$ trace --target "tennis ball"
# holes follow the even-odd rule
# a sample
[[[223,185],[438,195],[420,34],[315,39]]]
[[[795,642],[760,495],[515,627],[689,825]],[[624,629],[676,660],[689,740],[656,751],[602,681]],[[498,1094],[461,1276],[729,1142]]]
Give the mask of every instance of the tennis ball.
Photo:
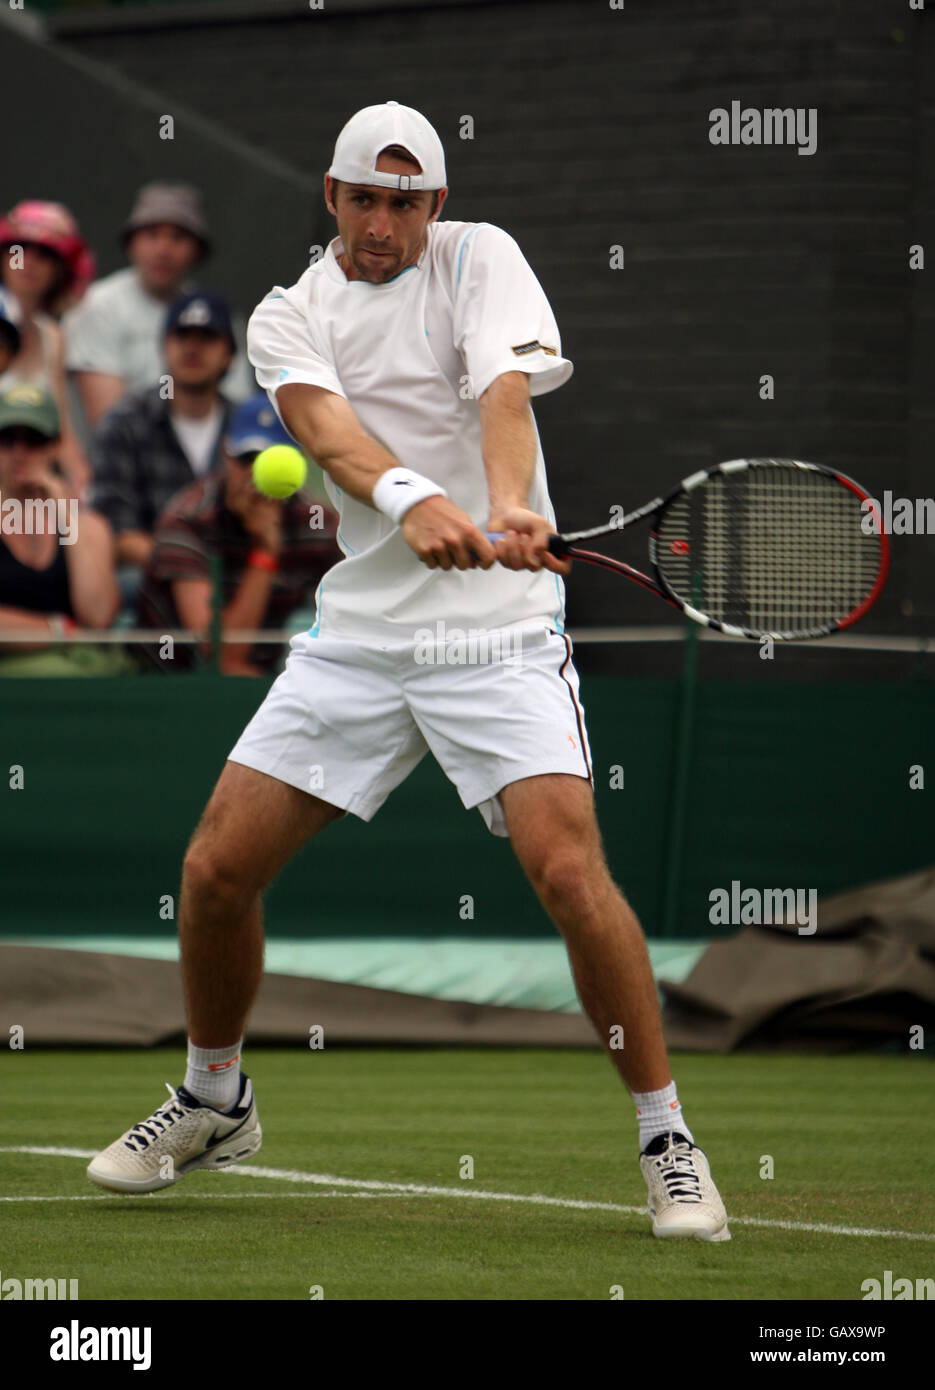
[[[298,449],[290,445],[280,444],[268,447],[257,455],[252,466],[253,481],[257,489],[266,496],[279,499],[290,496],[305,484],[307,467],[305,459]]]

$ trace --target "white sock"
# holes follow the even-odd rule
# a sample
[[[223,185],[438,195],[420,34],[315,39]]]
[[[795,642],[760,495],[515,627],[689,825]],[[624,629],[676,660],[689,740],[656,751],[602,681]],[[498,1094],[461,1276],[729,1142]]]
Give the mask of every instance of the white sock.
[[[666,1088],[647,1093],[631,1093],[636,1106],[639,1125],[639,1146],[642,1153],[656,1135],[677,1131],[693,1142],[693,1136],[684,1119],[677,1095],[675,1082],[671,1081]]]
[[[187,1069],[183,1084],[196,1098],[209,1106],[222,1111],[232,1109],[239,1097],[241,1081],[240,1072],[241,1039],[236,1045],[221,1049],[201,1049],[188,1042]]]

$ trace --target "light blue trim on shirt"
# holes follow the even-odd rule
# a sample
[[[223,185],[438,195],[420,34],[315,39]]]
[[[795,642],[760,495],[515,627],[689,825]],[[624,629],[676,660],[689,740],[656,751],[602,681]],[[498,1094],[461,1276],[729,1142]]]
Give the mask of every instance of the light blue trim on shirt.
[[[471,238],[478,229],[481,224],[477,224],[467,231],[461,241],[458,251],[456,278],[456,286],[460,281],[462,270],[462,258],[467,241]]]
[[[559,600],[559,608],[554,620],[557,630],[560,635],[564,635],[564,622],[562,618],[562,614],[563,604],[559,576],[553,572],[557,593]]]
[[[308,631],[307,635],[311,637],[317,637],[320,629],[322,608],[322,592],[324,584],[324,577],[323,577],[316,592],[316,619],[314,624]]]
[[[322,576],[315,596],[316,602],[316,620],[314,624],[308,631],[309,637],[318,637],[320,628],[323,603],[323,590],[326,576]],[[336,495],[335,502],[338,510],[345,494],[341,488],[331,478],[329,480]],[[351,555],[358,554],[346,541],[341,534],[340,523],[336,533],[339,544],[342,544]]]
[[[339,544],[346,547],[347,551],[352,555],[358,554],[341,535],[341,528],[339,524],[336,534]],[[338,499],[343,499],[344,495],[343,490],[331,479],[331,483],[334,490],[338,497]],[[340,511],[340,500],[338,502],[338,508]]]
[[[382,283],[373,287],[378,289],[393,284],[403,276],[408,271],[418,269],[417,263],[409,266],[404,267],[397,275]]]

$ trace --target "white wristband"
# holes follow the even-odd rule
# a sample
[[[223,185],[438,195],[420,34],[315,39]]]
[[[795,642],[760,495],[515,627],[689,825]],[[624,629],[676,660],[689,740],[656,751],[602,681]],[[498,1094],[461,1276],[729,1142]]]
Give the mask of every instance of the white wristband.
[[[409,510],[418,503],[429,497],[438,495],[447,497],[447,491],[424,476],[404,467],[394,467],[383,473],[372,490],[372,501],[376,508],[398,525]]]

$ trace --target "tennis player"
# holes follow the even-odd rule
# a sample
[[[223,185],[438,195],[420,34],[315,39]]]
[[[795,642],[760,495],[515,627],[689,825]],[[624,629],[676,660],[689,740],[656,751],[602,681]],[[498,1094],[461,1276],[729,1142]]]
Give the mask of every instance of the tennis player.
[[[438,221],[447,193],[444,152],[433,126],[416,110],[391,102],[358,111],[339,133],[324,194],[339,234],[291,288],[275,287],[254,311],[248,327],[248,357],[291,434],[321,466],[341,522],[338,538],[345,556],[318,586],[316,625],[293,641],[286,666],[231,753],[184,858],[179,927],[189,1026],[188,1067],[172,1097],[92,1160],[87,1175],[101,1187],[127,1192],[156,1191],[193,1169],[225,1167],[257,1151],[262,1138],[251,1081],[240,1069],[244,1031],[263,969],[262,891],[307,840],[346,812],[368,821],[428,750],[493,834],[507,836],[534,889],[564,938],[581,1002],[636,1104],[641,1162],[656,1236],[728,1240],[726,1212],[681,1109],[664,1045],[656,990],[640,923],[609,875],[595,816],[590,752],[570,641],[563,630],[565,562],[546,550],[555,523],[530,397],[561,387],[573,372],[544,292],[511,235],[491,224]]]

